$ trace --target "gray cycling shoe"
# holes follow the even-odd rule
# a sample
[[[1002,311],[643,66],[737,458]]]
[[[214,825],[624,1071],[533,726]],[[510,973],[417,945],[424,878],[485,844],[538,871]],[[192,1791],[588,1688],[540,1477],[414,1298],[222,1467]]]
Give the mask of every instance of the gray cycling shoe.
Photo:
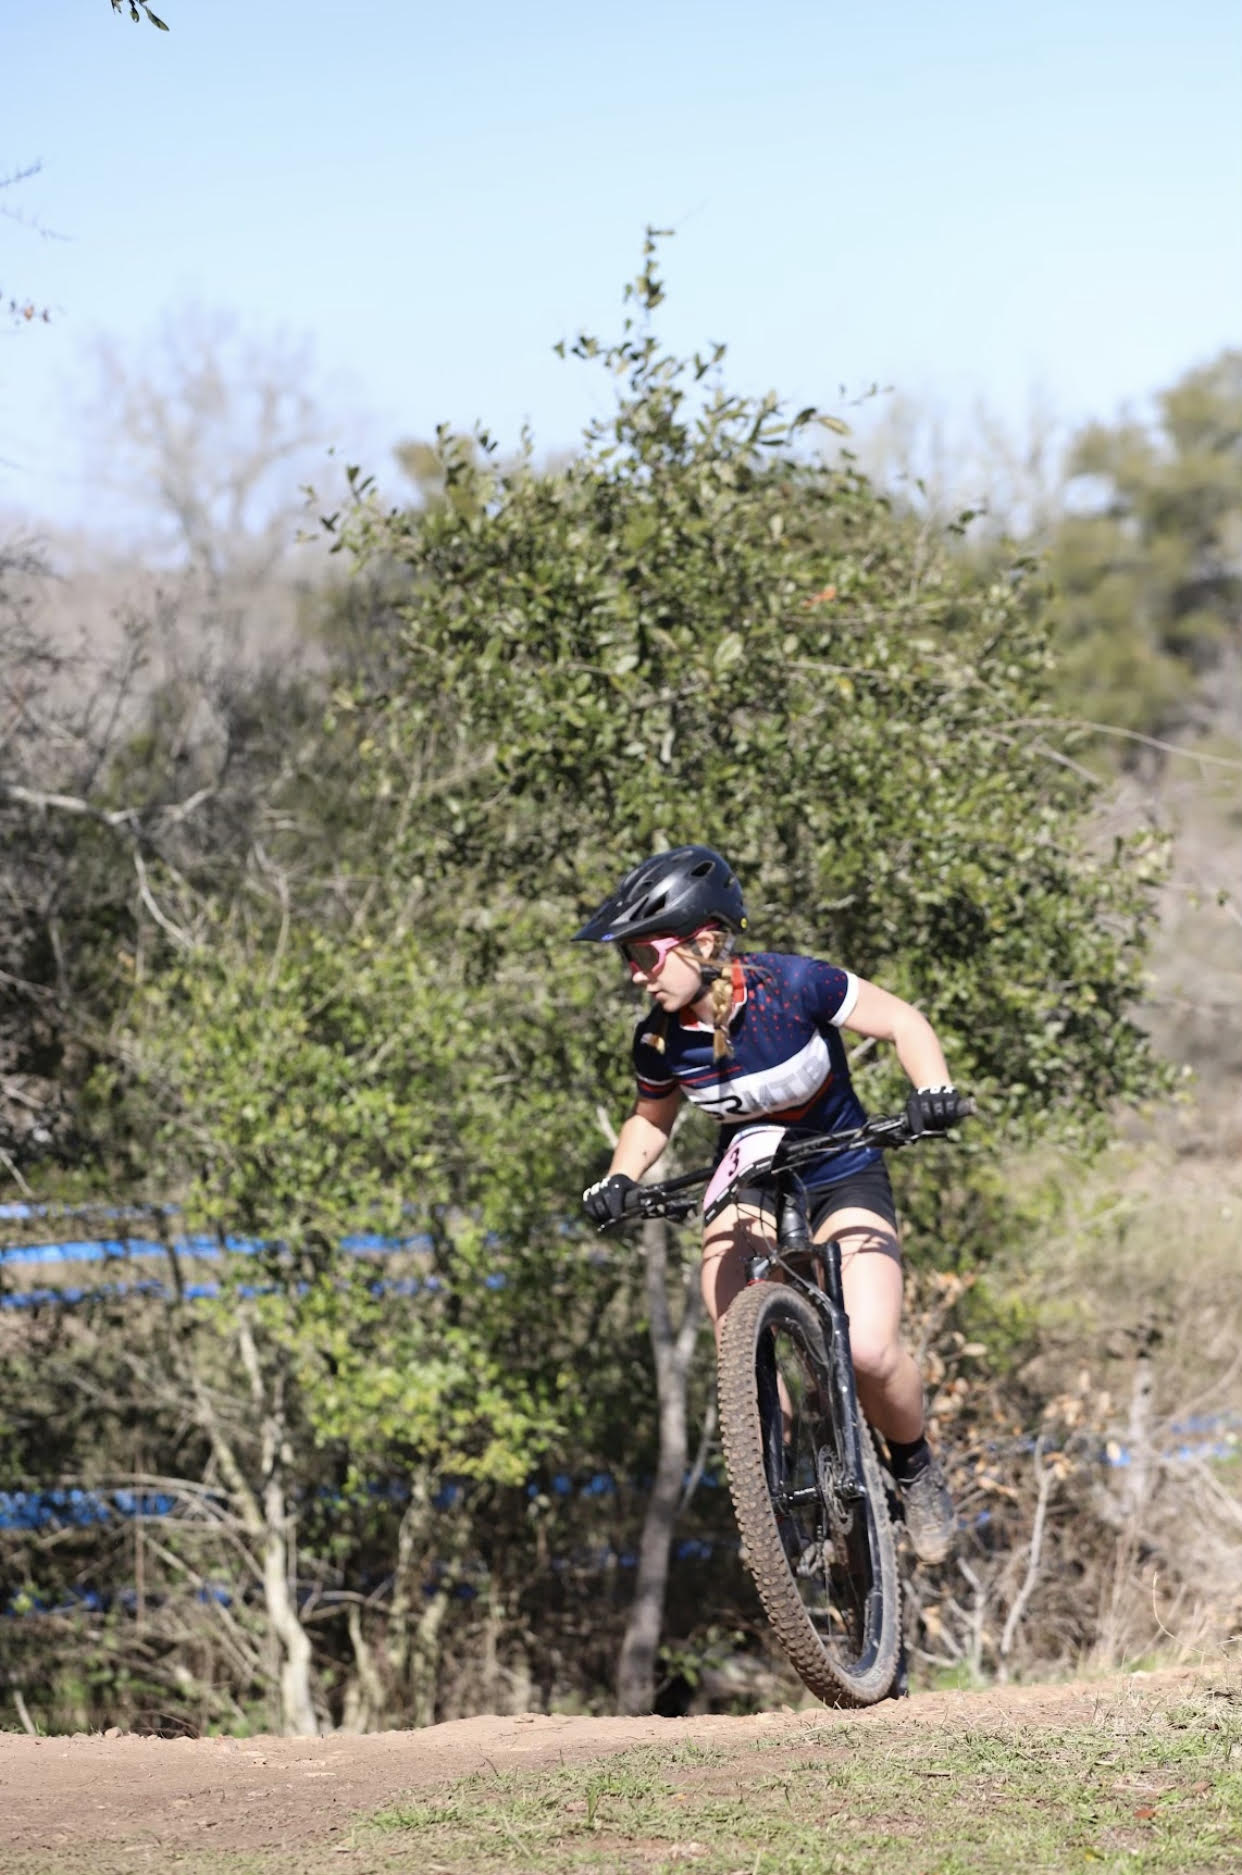
[[[945,1559],[953,1545],[956,1532],[956,1514],[940,1464],[934,1459],[910,1480],[899,1485],[905,1523],[915,1555],[924,1563],[937,1563]]]

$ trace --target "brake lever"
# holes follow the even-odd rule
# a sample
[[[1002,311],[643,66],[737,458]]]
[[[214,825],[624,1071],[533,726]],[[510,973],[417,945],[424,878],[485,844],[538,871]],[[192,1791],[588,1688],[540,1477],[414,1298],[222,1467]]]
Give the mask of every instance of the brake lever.
[[[670,1201],[660,1214],[670,1221],[683,1221],[695,1213],[698,1208],[698,1200],[686,1199],[675,1199]]]
[[[916,1137],[911,1131],[904,1115],[897,1115],[887,1119],[869,1121],[865,1130],[869,1138],[865,1143],[885,1141],[891,1143],[895,1149],[913,1143]]]
[[[654,1197],[644,1193],[635,1208],[626,1214],[630,1218],[648,1219],[683,1220],[691,1215],[697,1208],[698,1199],[693,1199],[669,1196],[665,1197]]]

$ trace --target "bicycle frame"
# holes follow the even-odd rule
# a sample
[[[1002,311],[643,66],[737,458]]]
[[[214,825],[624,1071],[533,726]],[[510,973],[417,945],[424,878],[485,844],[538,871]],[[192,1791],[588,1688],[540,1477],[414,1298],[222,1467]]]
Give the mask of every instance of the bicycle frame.
[[[827,1358],[847,1447],[843,1457],[849,1470],[837,1483],[842,1495],[851,1500],[863,1497],[860,1411],[849,1344],[849,1322],[844,1303],[840,1244],[834,1240],[819,1244],[811,1239],[806,1188],[795,1173],[777,1174],[777,1238],[775,1252],[757,1252],[748,1260],[747,1283],[769,1280],[772,1270],[779,1267],[785,1280],[813,1303],[822,1320]],[[793,1257],[809,1259],[819,1281],[811,1282],[789,1261]]]

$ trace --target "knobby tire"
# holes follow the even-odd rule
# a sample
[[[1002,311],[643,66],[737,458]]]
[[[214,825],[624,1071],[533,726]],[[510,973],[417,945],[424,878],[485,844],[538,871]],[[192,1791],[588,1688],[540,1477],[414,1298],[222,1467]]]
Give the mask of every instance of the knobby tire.
[[[827,1647],[810,1614],[791,1564],[769,1478],[772,1431],[765,1423],[761,1366],[780,1337],[820,1375],[813,1408],[815,1420],[835,1443],[839,1438],[839,1415],[831,1385],[820,1321],[812,1304],[787,1285],[762,1281],[745,1288],[730,1305],[723,1322],[718,1365],[719,1416],[725,1460],[744,1557],[775,1635],[803,1683],[818,1697],[833,1706],[862,1707],[876,1703],[892,1692],[901,1661],[900,1591],[895,1548],[886,1493],[868,1426],[860,1423],[866,1501],[853,1507],[863,1521],[854,1537],[852,1573],[824,1565],[821,1615],[834,1604],[834,1585],[849,1575],[849,1593],[838,1597],[866,1627],[859,1639]],[[858,1609],[869,1590],[879,1590],[865,1618]]]

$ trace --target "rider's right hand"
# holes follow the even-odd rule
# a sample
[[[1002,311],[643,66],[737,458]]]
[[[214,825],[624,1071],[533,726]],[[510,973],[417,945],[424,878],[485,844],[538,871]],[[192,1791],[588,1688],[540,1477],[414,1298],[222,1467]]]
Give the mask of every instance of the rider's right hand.
[[[921,1087],[911,1093],[906,1104],[905,1117],[912,1139],[926,1134],[943,1134],[975,1110],[973,1101],[950,1086]]]
[[[585,1190],[583,1194],[583,1203],[590,1217],[601,1226],[618,1222],[626,1212],[629,1194],[638,1189],[638,1182],[624,1174],[611,1174]]]

